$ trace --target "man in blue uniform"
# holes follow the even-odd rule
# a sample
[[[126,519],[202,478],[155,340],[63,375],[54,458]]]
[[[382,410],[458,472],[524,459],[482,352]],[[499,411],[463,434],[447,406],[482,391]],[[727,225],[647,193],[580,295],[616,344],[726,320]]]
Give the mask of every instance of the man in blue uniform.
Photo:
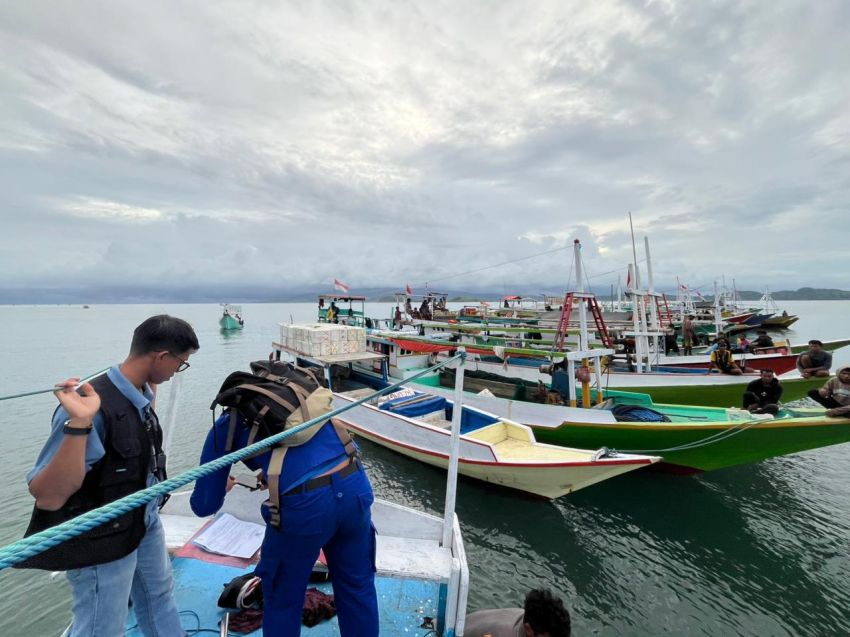
[[[278,529],[271,521],[268,507],[263,506],[263,516],[267,523],[257,574],[262,580],[264,602],[263,633],[277,637],[293,637],[299,635],[306,588],[320,550],[324,550],[333,587],[341,637],[374,637],[379,634],[377,600],[375,588],[375,531],[371,521],[372,488],[359,460],[347,454],[340,422],[327,421],[307,443],[288,448],[279,480],[280,522]],[[192,510],[199,516],[208,516],[219,510],[230,485],[228,467],[197,480],[191,499]],[[226,411],[216,421],[206,439],[200,461],[206,463],[226,454],[230,416]],[[272,454],[268,452],[244,463],[253,470],[261,469],[267,477]],[[237,426],[232,447],[238,449],[245,447],[248,440],[248,428]],[[304,476],[315,475],[304,482]]]
[[[151,387],[164,382],[189,366],[188,359],[199,347],[197,337],[187,321],[161,314],[147,319],[135,329],[128,358],[82,388],[82,396],[75,391],[77,379],[65,380],[57,394],[61,405],[54,414],[51,433],[28,477],[30,493],[37,499],[27,534],[39,531],[147,487],[165,477],[165,456],[162,452],[162,432],[152,406],[154,396]],[[142,632],[148,636],[184,636],[172,591],[172,576],[156,500],[23,562],[22,567],[66,571],[73,595],[73,621],[70,637],[123,635],[130,598]]]

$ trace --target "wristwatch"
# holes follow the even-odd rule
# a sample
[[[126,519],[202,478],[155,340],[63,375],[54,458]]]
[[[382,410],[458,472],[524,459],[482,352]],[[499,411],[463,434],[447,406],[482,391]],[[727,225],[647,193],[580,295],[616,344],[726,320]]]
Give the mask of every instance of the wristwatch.
[[[67,419],[63,424],[63,434],[70,435],[82,436],[89,435],[93,429],[93,425],[91,423],[86,427],[74,427],[70,426],[71,420],[73,419]]]

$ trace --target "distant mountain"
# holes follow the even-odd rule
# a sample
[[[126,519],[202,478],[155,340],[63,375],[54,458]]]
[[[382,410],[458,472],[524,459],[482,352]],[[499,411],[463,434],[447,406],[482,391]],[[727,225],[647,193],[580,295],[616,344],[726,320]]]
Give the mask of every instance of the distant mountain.
[[[804,287],[795,291],[785,290],[770,293],[776,301],[791,300],[850,300],[850,291],[837,289]],[[741,300],[759,300],[764,293],[752,291],[738,291],[738,295]]]

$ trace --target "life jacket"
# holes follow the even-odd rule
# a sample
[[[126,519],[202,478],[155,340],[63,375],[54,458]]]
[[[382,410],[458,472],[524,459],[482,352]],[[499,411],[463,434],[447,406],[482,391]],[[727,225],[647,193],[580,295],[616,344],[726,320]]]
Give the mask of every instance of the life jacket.
[[[224,381],[210,408],[214,410],[221,404],[230,415],[225,451],[232,451],[237,426],[249,428],[246,446],[282,432],[332,411],[333,394],[312,370],[280,361],[261,360],[250,363],[251,372],[234,371]],[[271,526],[280,527],[280,477],[288,448],[308,443],[326,422],[320,422],[282,440],[273,447],[266,478],[269,489],[268,508]],[[348,456],[356,456],[356,447],[350,433],[332,420],[332,424]]]
[[[103,442],[105,453],[88,471],[79,490],[72,494],[58,511],[46,511],[35,506],[25,537],[59,524],[91,510],[146,488],[149,470],[155,457],[164,475],[165,457],[162,451],[162,431],[152,409],[150,418],[143,422],[136,408],[104,374],[90,382],[102,401],[100,410],[104,418],[105,433]],[[145,507],[141,506],[22,562],[15,567],[62,571],[107,563],[128,555],[138,547],[145,533]]]

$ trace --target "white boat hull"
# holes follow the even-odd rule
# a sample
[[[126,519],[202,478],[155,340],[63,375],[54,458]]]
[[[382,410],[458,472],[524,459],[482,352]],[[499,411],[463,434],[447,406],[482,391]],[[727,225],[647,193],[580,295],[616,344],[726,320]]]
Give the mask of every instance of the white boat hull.
[[[525,432],[532,444],[523,446],[522,450],[509,459],[502,457],[498,444],[491,444],[483,439],[475,439],[476,432],[460,436],[459,474],[501,486],[522,491],[546,498],[556,498],[657,461],[658,457],[623,455],[618,457],[593,459],[593,452],[537,443],[528,427],[514,423],[508,423],[517,432]],[[341,419],[352,431],[370,441],[427,464],[446,469],[449,459],[450,431],[421,421],[378,409],[370,405],[360,405],[347,412]],[[340,394],[334,394],[334,408],[353,402],[353,398]]]

